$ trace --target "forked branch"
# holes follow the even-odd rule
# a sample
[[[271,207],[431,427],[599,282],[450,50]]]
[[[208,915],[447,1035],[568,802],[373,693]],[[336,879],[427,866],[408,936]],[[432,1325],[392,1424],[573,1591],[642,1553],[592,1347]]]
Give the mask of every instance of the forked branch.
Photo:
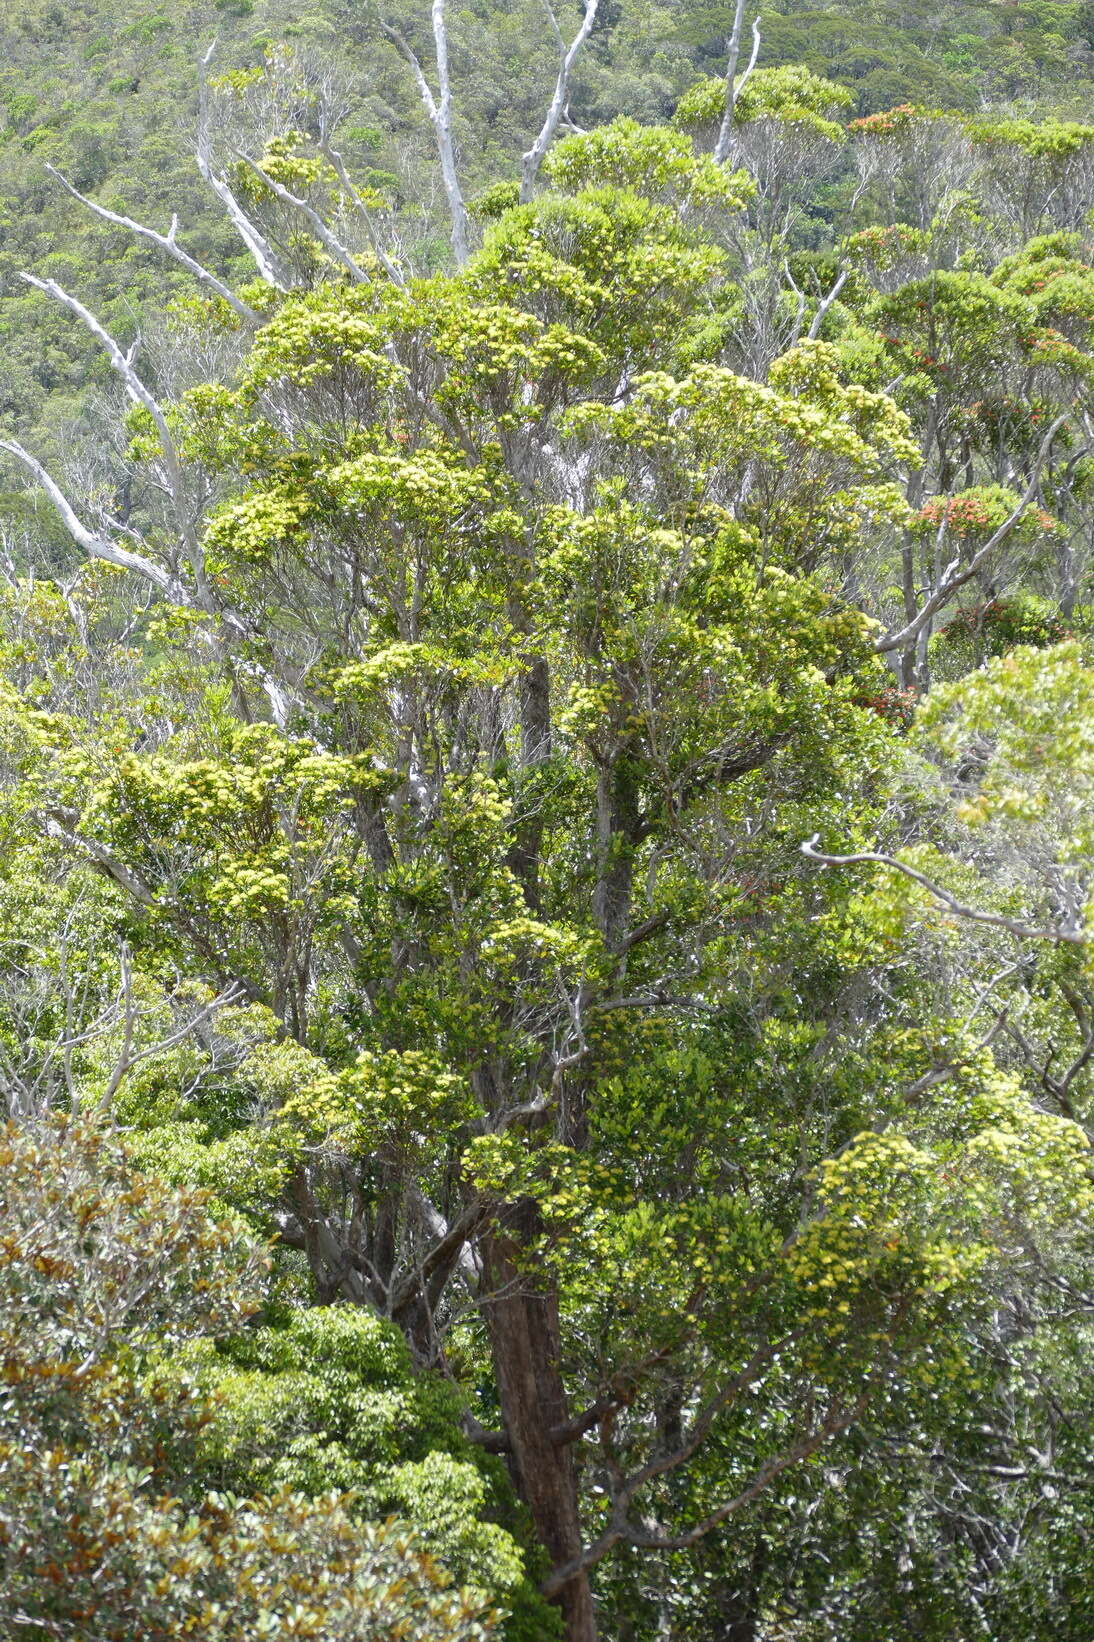
[[[212,146],[209,128],[208,89],[204,77],[204,71],[212,60],[216,44],[215,40],[202,59],[202,73],[199,90],[199,126],[196,160],[200,174],[221,201],[234,227],[246,246],[262,279],[277,290],[284,291],[284,286],[278,276],[274,254],[264,235],[239,204],[224,174],[214,171],[212,160]]]
[[[42,464],[16,441],[0,438],[0,449],[15,457],[28,471],[49,497],[73,540],[92,558],[135,572],[149,581],[174,602],[188,606],[194,602],[187,589],[175,576],[146,556],[120,546],[109,537],[88,528],[79,517],[56,482]]]
[[[1039,489],[1042,469],[1057,435],[1070,418],[1067,413],[1056,418],[1045,435],[1034,462],[1032,473],[1025,491],[1017,505],[986,542],[963,567],[956,556],[942,573],[937,585],[915,617],[899,629],[887,634],[874,645],[875,653],[884,654],[905,647],[913,642],[937,612],[947,604],[954,593],[971,580],[1017,527]]]
[[[451,89],[445,0],[433,0],[432,17],[439,95],[434,95],[418,57],[403,34],[379,14],[379,29],[411,69],[424,107],[433,129],[450,218],[453,253],[457,266],[463,267],[469,256],[469,232],[467,211],[458,177],[451,121]]]
[[[646,1473],[628,1480],[619,1492],[606,1530],[577,1557],[555,1569],[541,1587],[544,1595],[554,1597],[579,1574],[594,1566],[622,1543],[642,1548],[672,1550],[689,1548],[759,1497],[780,1474],[810,1457],[861,1417],[869,1397],[865,1394],[851,1404],[837,1403],[825,1419],[793,1444],[761,1465],[745,1487],[679,1536],[660,1535],[634,1524],[629,1517],[629,1506]],[[666,1458],[663,1469],[670,1469],[683,1460],[675,1454]]]
[[[212,600],[207,585],[199,592],[182,580],[180,576],[144,554],[121,546],[107,534],[87,528],[58,484],[42,463],[15,440],[0,438],[0,449],[16,458],[45,492],[56,509],[71,538],[89,557],[137,573],[175,605],[201,611],[216,618],[237,640],[246,641],[252,637],[250,625],[238,611]],[[292,703],[292,690],[257,661],[240,662],[241,668],[255,677],[268,700],[275,723],[284,728]]]
[[[586,0],[582,22],[568,47],[564,43],[551,0],[544,1],[560,51],[560,66],[553,95],[542,126],[530,148],[523,154],[519,200],[524,204],[530,199],[545,155],[553,141],[568,105],[572,73],[579,54],[594,26],[600,0]]]
[[[156,428],[163,457],[168,491],[177,527],[191,565],[199,598],[203,598],[205,591],[204,561],[197,534],[194,518],[187,505],[181,458],[164,412],[137,372],[131,354],[125,353],[115,339],[86,307],[53,279],[43,280],[24,272],[20,278],[67,308],[102,345],[115,372],[121,379],[128,397],[147,411]]]
[[[751,55],[744,73],[738,82],[737,73],[740,55],[746,0],[737,0],[733,25],[727,48],[726,94],[724,115],[713,155],[717,163],[724,164],[731,158],[735,145],[735,126],[737,102],[754,71],[758,60],[761,42],[761,33],[759,16],[753,21]]]
[[[237,151],[238,156],[272,192],[278,200],[301,213],[309,223],[316,237],[324,247],[349,273],[355,283],[369,283],[368,276],[362,269],[325,223],[317,211],[304,199],[294,194],[282,184],[268,175],[258,162],[242,151]]]
[[[318,142],[319,151],[333,168],[347,197],[362,220],[374,253],[389,278],[398,286],[405,287],[405,278],[402,272],[389,256],[382,244],[370,211],[360,193],[349,177],[341,154],[325,139]]]
[[[112,211],[81,193],[61,172],[48,163],[46,169],[74,198],[102,220],[125,229],[153,243],[168,254],[214,294],[224,300],[242,320],[257,325],[261,323],[260,316],[221,280],[180,246],[177,241],[178,218],[173,215],[170,229],[166,235],[123,214]]]

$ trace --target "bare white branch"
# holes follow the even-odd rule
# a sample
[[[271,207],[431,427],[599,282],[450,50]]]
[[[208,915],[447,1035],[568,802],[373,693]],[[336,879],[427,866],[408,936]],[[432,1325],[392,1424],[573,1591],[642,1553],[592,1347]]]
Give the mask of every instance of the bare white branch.
[[[560,66],[553,95],[542,126],[530,148],[523,154],[519,199],[523,204],[530,199],[545,155],[554,139],[568,103],[571,77],[577,58],[595,23],[599,0],[585,0],[585,12],[580,26],[568,48],[564,44],[550,0],[545,0],[549,16],[560,50]]]
[[[146,885],[122,862],[95,839],[79,834],[74,830],[80,818],[75,811],[55,809],[43,817],[44,829],[47,835],[89,858],[99,869],[101,873],[115,883],[139,904],[147,908],[155,907],[155,897]]]
[[[1056,436],[1070,418],[1066,413],[1056,418],[1045,435],[1034,463],[1031,477],[1022,497],[1010,514],[963,568],[956,557],[944,570],[937,585],[915,617],[901,628],[886,635],[874,645],[875,652],[881,654],[899,649],[912,642],[958,589],[974,578],[983,565],[1012,533],[1039,489],[1041,472]]]
[[[422,101],[434,132],[451,226],[451,240],[455,261],[460,268],[466,263],[469,253],[468,217],[458,177],[451,123],[451,94],[445,0],[432,0],[432,22],[435,45],[439,94],[434,96],[419,59],[403,35],[380,14],[378,21],[382,33],[412,70]]]
[[[849,269],[843,269],[839,274],[832,287],[820,303],[814,316],[807,334],[808,340],[816,340],[819,334],[825,318],[841,292],[849,276]]]
[[[27,283],[51,297],[74,314],[104,348],[130,399],[144,408],[152,418],[157,430],[167,474],[167,487],[180,535],[185,545],[200,595],[204,587],[204,563],[193,517],[187,507],[181,460],[166,418],[158,402],[142,381],[133,364],[134,348],[127,354],[94,315],[78,300],[52,279],[44,280],[24,272],[19,277]]]
[[[360,194],[349,177],[341,154],[328,141],[320,141],[319,150],[332,166],[346,195],[362,219],[373,251],[388,277],[398,286],[405,287],[405,278],[402,272],[389,256],[381,243],[372,215]]]
[[[185,587],[164,568],[145,556],[120,546],[109,538],[85,526],[53,478],[39,461],[14,440],[0,439],[0,450],[6,451],[22,463],[49,497],[74,541],[91,557],[116,566],[134,571],[148,580],[177,603],[190,606],[193,601]]]
[[[123,214],[114,212],[83,194],[54,167],[48,163],[45,168],[72,196],[102,220],[126,229],[158,246],[189,272],[201,283],[226,302],[241,319],[257,325],[261,322],[260,316],[225,284],[187,252],[176,242],[177,217],[173,217],[170,231],[165,235]]]
[[[277,274],[275,257],[270,245],[257,226],[242,209],[223,173],[214,172],[208,110],[208,90],[203,73],[211,61],[216,45],[215,41],[203,57],[199,94],[199,130],[195,158],[201,175],[223,204],[233,225],[249,251],[263,280],[280,292],[285,289]]]
[[[1003,929],[1022,940],[1041,940],[1079,945],[1086,943],[1089,937],[1085,929],[1074,925],[1037,928],[1002,914],[990,912],[965,904],[917,869],[896,857],[880,852],[868,851],[845,855],[831,855],[816,849],[819,833],[800,846],[801,853],[811,860],[826,866],[879,865],[901,873],[921,887],[955,916],[977,923]]]
[[[749,62],[739,82],[737,77],[746,0],[737,0],[733,26],[727,48],[726,103],[722,123],[713,153],[716,163],[723,164],[729,161],[735,146],[734,131],[737,101],[752,75],[758,60],[761,43],[760,21],[757,16],[752,25],[752,48]]]
[[[136,1018],[131,999],[131,981],[127,951],[123,951],[122,964],[124,1003],[124,1029],[123,1046],[116,1060],[102,1098],[102,1105],[107,1108],[124,1080],[134,1068],[145,1060],[167,1052],[186,1040],[216,1016],[222,1009],[242,1003],[248,994],[240,983],[234,983],[212,999],[174,1031],[139,1049],[132,1048]]]
[[[239,158],[248,165],[281,202],[299,211],[308,221],[317,237],[330,254],[344,266],[356,283],[368,283],[370,279],[325,223],[317,211],[304,199],[296,195],[273,178],[251,157],[241,151],[237,151]]]

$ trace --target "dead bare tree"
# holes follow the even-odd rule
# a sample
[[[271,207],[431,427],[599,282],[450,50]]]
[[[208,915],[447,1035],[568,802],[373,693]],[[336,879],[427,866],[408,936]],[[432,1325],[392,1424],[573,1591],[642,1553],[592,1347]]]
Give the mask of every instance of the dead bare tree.
[[[222,203],[229,218],[253,259],[261,278],[277,290],[286,289],[278,273],[274,252],[262,232],[242,208],[224,173],[215,169],[212,156],[212,138],[209,111],[208,87],[204,74],[212,59],[216,44],[215,40],[202,59],[202,74],[199,84],[199,125],[196,149],[196,160],[200,174]]]
[[[44,464],[14,439],[0,439],[0,449],[15,457],[49,497],[74,542],[91,558],[134,572],[172,603],[208,616],[213,644],[229,646],[252,637],[249,620],[218,595],[207,573],[197,525],[207,498],[201,486],[193,495],[189,474],[181,458],[163,410],[137,372],[132,351],[126,353],[95,316],[54,281],[44,281],[24,275],[28,282],[73,313],[102,345],[129,398],[149,413],[158,437],[161,458],[153,477],[165,504],[173,538],[165,547],[151,544],[132,524],[107,514],[100,529],[88,526]],[[275,722],[285,723],[290,699],[283,685],[263,668],[257,667]]]
[[[460,180],[452,121],[453,103],[446,0],[432,0],[431,15],[437,88],[434,92],[419,56],[403,32],[392,24],[381,12],[376,15],[380,31],[410,68],[433,133],[450,221],[450,237],[455,263],[462,268],[470,254],[470,225]],[[600,0],[583,0],[583,19],[567,44],[552,0],[544,0],[546,15],[558,50],[559,64],[555,84],[542,125],[522,157],[519,199],[523,204],[532,198],[544,159],[561,126],[570,125],[569,106],[573,74],[577,60],[594,27]]]
[[[382,14],[378,15],[379,26],[384,36],[411,68],[419,94],[433,130],[449,214],[452,250],[457,266],[463,267],[469,256],[469,219],[459,179],[452,125],[452,96],[445,0],[432,0],[431,17],[438,87],[436,95],[431,87],[418,56],[401,31],[393,26]]]
[[[739,65],[746,0],[737,0],[732,30],[727,45],[726,101],[722,124],[714,147],[714,159],[721,164],[727,163],[733,155],[736,143],[735,121],[737,100],[754,71],[758,60],[761,42],[761,30],[759,16],[754,21],[752,27],[752,47],[749,62],[739,82],[736,75]]]
[[[0,1111],[9,1122],[38,1122],[60,1108],[74,1113],[91,1105],[106,1113],[128,1078],[141,1064],[189,1044],[198,1046],[213,1072],[238,1063],[247,1046],[218,1039],[213,1029],[219,1014],[246,1001],[245,989],[232,982],[216,995],[203,998],[186,989],[144,997],[135,982],[129,950],[122,942],[111,965],[103,964],[104,954],[89,953],[87,932],[80,930],[86,896],[81,892],[73,899],[60,928],[41,950],[30,942],[9,938],[0,947],[0,1011],[7,1027],[0,1037]]]
[[[543,160],[557,132],[559,125],[567,115],[572,74],[577,58],[595,23],[599,0],[586,0],[583,20],[569,45],[565,44],[551,0],[543,0],[560,54],[560,65],[554,92],[543,124],[531,147],[523,154],[519,197],[522,204],[531,198]]]
[[[255,310],[212,272],[201,264],[177,242],[178,217],[173,215],[168,233],[164,234],[123,214],[114,212],[83,194],[56,168],[47,163],[46,169],[69,194],[95,215],[108,223],[124,228],[158,246],[210,291],[228,304],[241,320],[254,324],[259,324],[259,317]]]

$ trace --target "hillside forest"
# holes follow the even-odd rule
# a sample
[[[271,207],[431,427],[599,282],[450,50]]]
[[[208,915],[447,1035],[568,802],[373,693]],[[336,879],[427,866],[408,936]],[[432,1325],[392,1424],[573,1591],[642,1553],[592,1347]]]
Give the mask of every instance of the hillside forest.
[[[0,1642],[1089,1642],[1094,1632],[1094,132],[1094,6],[1041,0],[708,4],[701,0],[488,0],[278,1],[21,0],[0,27]]]

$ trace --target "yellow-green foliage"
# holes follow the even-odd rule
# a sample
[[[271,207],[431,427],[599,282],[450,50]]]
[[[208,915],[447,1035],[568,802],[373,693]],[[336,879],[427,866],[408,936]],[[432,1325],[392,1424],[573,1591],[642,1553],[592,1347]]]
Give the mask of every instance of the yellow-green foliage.
[[[204,1341],[153,1370],[158,1383],[191,1382],[215,1403],[215,1413],[201,1435],[196,1463],[207,1485],[262,1494],[286,1492],[318,1497],[333,1489],[352,1495],[357,1514],[377,1519],[394,1517],[441,1560],[476,1599],[504,1615],[516,1607],[536,1611],[524,1554],[514,1536],[515,1508],[500,1464],[483,1458],[459,1433],[457,1396],[436,1379],[414,1375],[404,1338],[393,1325],[360,1308],[335,1306],[288,1312],[277,1325],[257,1327],[223,1346]]]

